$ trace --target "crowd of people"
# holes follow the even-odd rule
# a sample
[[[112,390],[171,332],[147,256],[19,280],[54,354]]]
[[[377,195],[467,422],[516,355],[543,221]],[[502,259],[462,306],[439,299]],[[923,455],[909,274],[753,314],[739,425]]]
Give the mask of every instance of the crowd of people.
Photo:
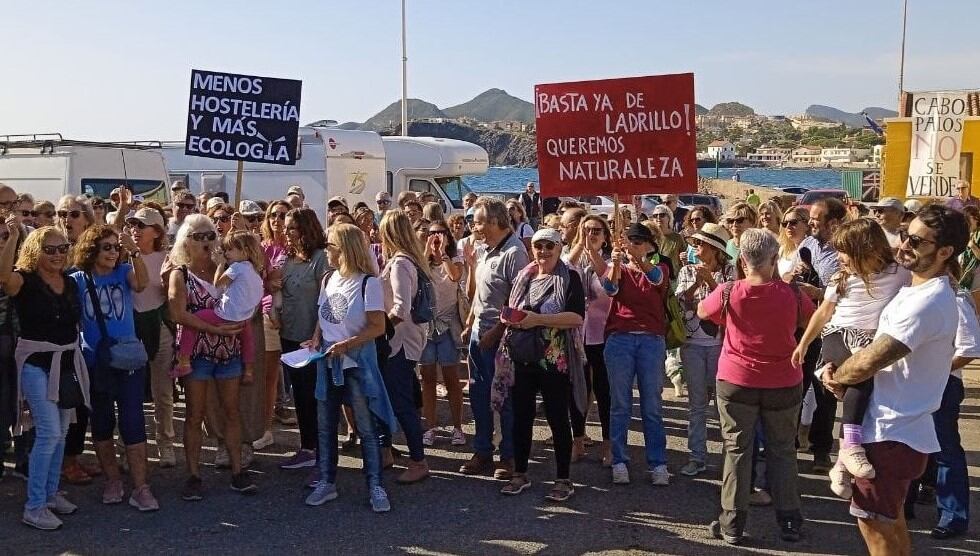
[[[631,210],[606,218],[570,201],[543,200],[532,183],[513,201],[467,195],[462,214],[447,215],[432,193],[377,194],[374,207],[331,197],[324,222],[306,204],[302,188],[291,185],[283,199],[229,203],[226,196],[193,193],[176,181],[169,207],[147,201],[122,186],[107,199],[68,195],[52,203],[0,184],[0,454],[13,439],[13,472],[28,480],[22,522],[42,530],[57,529],[77,509],[61,487],[104,477],[102,501],[152,512],[160,507],[147,481],[152,455],[161,467],[176,467],[175,392],[187,406],[182,439],[186,476],[180,497],[193,502],[207,495],[199,464],[205,432],[219,443],[214,465],[231,469],[231,488],[246,495],[259,490],[248,470],[256,451],[275,444],[274,422],[298,425],[300,446],[279,467],[307,471],[308,506],[337,499],[338,453],[359,447],[370,505],[377,513],[391,510],[383,473],[397,461],[392,441],[400,432],[408,449],[397,483],[418,483],[431,474],[425,450],[439,442],[472,447],[472,457],[458,470],[465,475],[493,474],[503,495],[520,495],[533,486],[528,466],[539,395],[554,445],[554,479],[545,497],[563,503],[576,493],[571,464],[582,460],[587,447],[586,418],[594,399],[601,428],[601,461],[617,486],[635,479],[627,441],[637,388],[646,477],[655,487],[670,485],[662,395],[667,380],[689,400],[688,463],[675,472],[690,478],[706,472],[709,409],[714,398],[724,447],[720,511],[710,534],[733,545],[743,541],[749,504],[773,506],[782,540],[799,540],[804,512],[799,491],[798,451],[812,452],[811,471],[829,474],[832,493],[849,501],[871,554],[907,554],[910,501],[934,495],[939,518],[931,534],[939,540],[964,534],[968,524],[969,481],[958,429],[959,405],[964,397],[961,368],[980,354],[980,333],[974,299],[980,288],[980,204],[965,181],[949,204],[908,204],[889,198],[867,206],[825,198],[808,207],[789,207],[754,196],[717,215],[709,206],[681,207],[671,195],[647,215]],[[303,349],[322,354],[299,368],[281,364],[280,355]],[[443,429],[436,410],[439,388],[446,392],[451,423]],[[463,393],[467,392],[476,432],[470,440],[464,434]],[[144,401],[151,400],[155,454],[148,447]],[[836,463],[832,459],[838,399],[843,405]],[[79,458],[89,434],[98,464]]]

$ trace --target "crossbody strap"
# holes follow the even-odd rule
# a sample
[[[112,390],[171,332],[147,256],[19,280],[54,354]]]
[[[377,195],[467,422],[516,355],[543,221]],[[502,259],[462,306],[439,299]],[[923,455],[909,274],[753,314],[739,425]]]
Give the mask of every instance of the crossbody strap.
[[[108,339],[108,334],[104,316],[101,309],[101,305],[97,295],[91,274],[86,272],[85,276],[87,288],[93,307],[93,311],[97,320],[102,338]]]

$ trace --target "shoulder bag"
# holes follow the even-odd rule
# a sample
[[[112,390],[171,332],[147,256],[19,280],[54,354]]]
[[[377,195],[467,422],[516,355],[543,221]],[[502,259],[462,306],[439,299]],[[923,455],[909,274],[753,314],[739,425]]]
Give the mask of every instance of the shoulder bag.
[[[133,371],[143,367],[148,363],[148,356],[144,344],[134,336],[130,336],[119,338],[111,338],[108,333],[101,307],[91,274],[86,273],[87,288],[93,307],[93,312],[96,317],[101,334],[101,338],[96,348],[96,363],[99,370],[115,369],[125,371]]]

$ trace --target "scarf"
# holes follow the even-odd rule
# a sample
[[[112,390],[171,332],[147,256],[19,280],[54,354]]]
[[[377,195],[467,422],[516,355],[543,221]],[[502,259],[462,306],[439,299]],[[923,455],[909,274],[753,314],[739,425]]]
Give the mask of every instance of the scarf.
[[[580,412],[585,412],[587,395],[584,372],[584,349],[581,326],[570,329],[555,330],[554,333],[561,336],[564,352],[555,357],[559,372],[568,373],[575,403]],[[514,364],[510,353],[508,340],[512,331],[508,326],[498,348],[495,359],[495,372],[491,389],[491,404],[495,410],[500,411],[514,384]],[[563,262],[559,260],[553,272],[544,279],[550,282],[542,289],[546,292],[541,307],[557,307],[553,313],[564,312],[567,293],[570,286],[570,268]],[[531,281],[538,275],[538,265],[532,262],[520,272],[511,291],[508,303],[510,307],[520,307],[524,298],[528,295]]]
[[[968,246],[962,254],[962,275],[959,281],[959,286],[964,289],[973,290],[973,283],[974,273],[980,265],[980,262]],[[974,242],[980,244],[980,229],[974,233],[972,238]]]

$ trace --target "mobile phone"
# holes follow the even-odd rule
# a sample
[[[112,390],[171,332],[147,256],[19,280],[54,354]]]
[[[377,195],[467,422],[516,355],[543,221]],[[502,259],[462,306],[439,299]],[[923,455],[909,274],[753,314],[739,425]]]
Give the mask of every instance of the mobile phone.
[[[510,323],[515,324],[521,322],[527,315],[527,313],[519,309],[511,307],[504,307],[502,311],[502,317],[504,321]]]

